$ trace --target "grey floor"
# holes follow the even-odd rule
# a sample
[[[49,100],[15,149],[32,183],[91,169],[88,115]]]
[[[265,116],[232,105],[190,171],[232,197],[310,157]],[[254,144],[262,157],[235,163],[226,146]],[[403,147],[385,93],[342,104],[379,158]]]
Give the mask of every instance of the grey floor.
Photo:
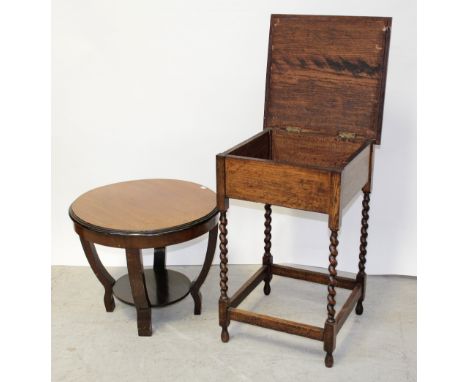
[[[132,307],[117,301],[114,312],[106,313],[103,304],[103,290],[91,270],[85,267],[52,267],[52,381],[324,381],[416,381],[416,279],[396,276],[376,276],[368,278],[368,290],[362,317],[351,314],[338,336],[335,354],[335,366],[331,369],[325,368],[322,343],[316,341],[235,322],[230,325],[230,343],[221,343],[217,316],[218,282],[218,268],[213,266],[203,288],[203,311],[201,316],[193,316],[193,302],[190,296],[178,303],[167,307],[153,310],[153,337],[137,337],[136,314]],[[273,277],[271,296],[265,297],[260,286],[241,304],[241,308],[321,326],[326,318],[326,287],[296,280]],[[235,291],[259,266],[231,266],[229,268],[229,291]],[[183,272],[193,279],[200,267],[170,267]],[[349,292],[339,289],[337,297],[338,309]],[[116,277],[126,272],[122,268],[111,268],[110,272]]]

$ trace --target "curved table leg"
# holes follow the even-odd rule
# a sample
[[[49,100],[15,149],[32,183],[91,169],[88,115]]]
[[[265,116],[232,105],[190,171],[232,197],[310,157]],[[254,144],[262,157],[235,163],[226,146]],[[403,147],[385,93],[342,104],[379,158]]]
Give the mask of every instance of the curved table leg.
[[[94,273],[103,286],[105,290],[104,299],[104,304],[107,312],[112,312],[115,307],[115,301],[113,297],[113,286],[115,282],[114,278],[110,275],[104,267],[100,260],[95,247],[94,243],[90,242],[86,240],[80,236],[80,240],[84,251],[88,261]]]
[[[142,257],[141,249],[130,249],[126,248],[126,255],[129,278],[131,288],[137,315],[138,336],[152,336],[151,311],[151,307],[147,292]]]
[[[203,266],[201,271],[197,279],[193,281],[191,285],[190,292],[194,300],[194,315],[201,315],[202,296],[200,291],[200,288],[204,282],[208,274],[213,261],[217,240],[218,227],[217,225],[210,230],[207,249]]]

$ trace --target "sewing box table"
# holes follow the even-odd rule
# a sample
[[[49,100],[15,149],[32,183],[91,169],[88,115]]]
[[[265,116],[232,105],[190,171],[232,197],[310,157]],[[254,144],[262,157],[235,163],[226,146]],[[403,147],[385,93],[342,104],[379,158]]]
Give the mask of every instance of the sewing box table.
[[[354,307],[357,314],[362,314],[366,285],[365,269],[369,204],[373,169],[374,145],[380,143],[391,22],[391,18],[374,17],[271,15],[263,131],[244,142],[217,156],[217,205],[220,212],[220,278],[219,321],[222,342],[229,342],[228,326],[232,320],[323,341],[326,367],[332,367],[336,336]],[[327,214],[330,237],[328,274],[274,264],[271,252],[271,205],[280,206]],[[264,293],[269,296],[271,289],[270,282],[273,275],[288,277],[327,285],[327,317],[323,328],[247,311],[238,307],[254,288],[264,281]],[[232,296],[228,296],[227,219],[229,199],[238,199],[265,204],[264,254],[261,268]],[[337,276],[338,234],[343,209],[361,189],[364,195],[363,202],[358,272],[355,278]],[[339,312],[335,314],[335,288],[349,289],[351,293]]]
[[[142,336],[152,336],[151,307],[165,306],[179,301],[190,293],[194,300],[194,314],[201,314],[202,297],[199,290],[206,278],[213,260],[217,238],[218,213],[215,193],[204,186],[186,181],[167,179],[150,179],[117,183],[94,189],[78,197],[72,204],[69,210],[69,214],[74,223],[75,232],[79,235],[84,252],[92,269],[104,288],[104,304],[107,311],[112,312],[115,307],[114,296],[125,303],[136,305],[138,334]],[[166,247],[198,237],[209,232],[208,244],[203,266],[199,276],[192,282],[183,274],[166,268]],[[125,248],[128,274],[115,281],[103,266],[96,251],[95,244],[120,248]],[[144,269],[141,251],[146,248],[154,248],[153,269]]]

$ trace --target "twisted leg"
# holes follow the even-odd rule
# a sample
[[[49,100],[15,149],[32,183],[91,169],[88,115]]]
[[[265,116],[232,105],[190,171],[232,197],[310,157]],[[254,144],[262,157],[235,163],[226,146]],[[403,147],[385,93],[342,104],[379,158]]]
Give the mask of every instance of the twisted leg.
[[[355,311],[360,316],[363,312],[363,302],[365,297],[366,277],[365,269],[367,249],[367,239],[368,235],[367,231],[368,227],[369,212],[370,192],[364,192],[364,196],[362,204],[362,209],[361,232],[360,242],[359,267],[359,271],[355,280],[362,285],[362,291],[361,296],[357,303]]]
[[[141,249],[126,249],[126,255],[129,278],[135,307],[137,314],[137,324],[139,336],[151,336],[152,332],[151,317],[151,307],[147,292],[142,258]]]
[[[337,262],[336,258],[338,254],[337,247],[339,242],[337,238],[338,234],[338,230],[332,230],[330,238],[330,242],[329,251],[330,249],[329,262],[330,264],[328,268],[329,272],[328,296],[327,300],[328,300],[327,308],[328,314],[327,322],[331,323],[335,323],[335,311],[334,307],[336,303],[335,299],[336,293],[335,289],[337,272],[336,270]]]
[[[268,269],[264,279],[265,284],[264,285],[264,294],[269,295],[271,291],[270,282],[272,278],[271,266],[273,263],[273,258],[271,254],[271,214],[272,212],[270,204],[265,204],[265,222],[264,224],[265,228],[264,232],[265,236],[264,241],[265,244],[264,249],[265,251],[263,257],[263,265],[267,265]]]
[[[110,275],[104,267],[100,260],[96,250],[95,245],[91,242],[87,241],[80,236],[80,240],[84,251],[88,261],[92,269],[96,276],[103,286],[105,290],[104,299],[104,304],[107,312],[112,312],[115,307],[115,301],[113,295],[113,286],[115,282],[114,278]]]
[[[219,323],[222,328],[221,337],[223,342],[229,342],[229,334],[227,328],[229,324],[228,319],[227,312],[229,301],[227,294],[228,288],[227,284],[228,280],[227,273],[228,273],[227,262],[228,264],[227,252],[228,254],[227,245],[228,242],[227,237],[227,224],[226,211],[221,211],[220,216],[220,223],[219,227],[220,233],[219,238],[220,236],[220,287],[221,293],[219,301]]]
[[[218,226],[215,226],[209,233],[209,237],[207,249],[203,266],[201,272],[196,280],[192,282],[190,292],[194,300],[195,305],[194,310],[194,314],[197,315],[201,314],[202,296],[200,292],[200,288],[204,282],[209,272],[213,259],[216,247],[217,238]]]
[[[335,310],[336,300],[335,302],[336,290],[335,292],[337,271],[336,270],[337,262],[336,258],[338,254],[337,248],[338,244],[338,230],[332,230],[331,231],[329,251],[330,250],[329,262],[330,264],[328,268],[329,272],[328,295],[327,299],[328,301],[327,307],[328,317],[325,324],[324,337],[324,349],[326,352],[325,364],[328,368],[333,366],[333,356],[332,354],[335,347],[336,333]]]

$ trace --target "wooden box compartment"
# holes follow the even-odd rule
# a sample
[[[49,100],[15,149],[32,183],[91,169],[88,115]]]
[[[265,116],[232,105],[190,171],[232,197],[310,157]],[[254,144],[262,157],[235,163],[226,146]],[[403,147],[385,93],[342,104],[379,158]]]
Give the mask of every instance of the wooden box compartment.
[[[330,214],[334,216],[329,222],[335,227],[339,226],[341,209],[367,184],[370,190],[373,145],[380,144],[391,19],[380,17],[362,17],[271,15],[266,84],[263,132],[219,155],[217,167],[218,209],[224,210],[230,198],[240,199]]]
[[[368,183],[372,142],[343,140],[339,137],[316,134],[306,131],[291,131],[280,129],[267,129],[224,153],[217,160],[224,163],[225,177],[225,193],[226,197],[325,213],[330,211],[333,182],[339,182],[341,191],[339,196],[341,208],[345,206],[351,198]]]

